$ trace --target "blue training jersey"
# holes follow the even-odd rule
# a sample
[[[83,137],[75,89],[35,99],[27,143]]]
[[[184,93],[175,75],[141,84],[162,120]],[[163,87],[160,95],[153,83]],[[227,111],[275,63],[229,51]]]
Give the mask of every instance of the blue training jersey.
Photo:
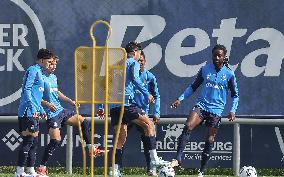
[[[44,87],[43,100],[47,101],[52,104],[56,107],[56,111],[54,112],[53,112],[46,106],[44,106],[44,110],[46,111],[47,115],[47,119],[50,119],[56,116],[64,109],[61,104],[59,100],[58,93],[58,86],[57,79],[56,75],[52,74],[47,74],[45,75],[44,76],[45,80]]]
[[[153,109],[154,113],[153,114],[158,117],[160,117],[160,96],[157,83],[156,78],[151,72],[145,69],[143,72],[139,72],[140,74],[140,78],[142,82],[144,87],[146,88],[155,99],[154,107]],[[149,114],[149,110],[150,106],[148,102],[148,98],[145,98],[141,92],[137,89],[136,88],[135,93],[134,100],[136,104],[146,112],[146,114]]]
[[[142,82],[139,76],[140,65],[139,64],[134,58],[128,58],[126,61],[126,74],[125,93],[125,105],[128,106],[131,104],[134,98],[135,89],[138,89],[148,101],[150,94],[146,88],[144,87]]]
[[[217,72],[213,64],[207,64],[202,67],[197,76],[195,80],[184,92],[178,99],[181,101],[188,97],[192,95],[193,92],[201,85],[202,85],[200,93],[198,97],[196,105],[200,106],[204,110],[214,114],[221,115],[224,109],[226,103],[227,95],[228,90],[230,90],[232,99],[232,104],[230,112],[234,112],[235,114],[238,105],[239,97],[237,84],[236,79],[234,72],[225,66],[224,66]]]
[[[24,116],[28,117],[32,117],[33,113],[34,113],[38,112],[42,114],[45,113],[42,106],[41,107],[41,102],[43,95],[44,87],[44,83],[43,72],[41,67],[38,63],[34,65],[30,66],[27,70],[23,78],[22,90],[19,107],[18,108],[18,116],[20,117],[24,117]]]
[[[130,57],[131,58],[127,58],[126,63],[126,73],[125,92],[125,106],[128,106],[135,102],[134,98],[135,94],[135,90],[136,90],[140,91],[143,96],[147,98],[147,104],[148,102],[148,98],[150,95],[150,94],[147,89],[148,88],[145,88],[139,76],[140,65],[135,59]],[[98,109],[104,109],[104,105],[103,104],[99,104],[95,107]],[[111,109],[111,108],[119,106],[119,104],[112,104],[108,107]]]

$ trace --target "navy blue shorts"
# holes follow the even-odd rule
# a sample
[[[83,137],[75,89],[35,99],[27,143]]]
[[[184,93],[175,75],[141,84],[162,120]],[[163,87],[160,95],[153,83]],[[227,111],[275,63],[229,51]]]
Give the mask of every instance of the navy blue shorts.
[[[130,125],[129,123],[127,127],[128,131],[134,127],[136,127],[136,130],[142,134],[143,135],[144,135],[144,131],[143,127],[140,126],[136,124],[132,123],[130,123]]]
[[[124,114],[122,119],[122,123],[127,125],[132,122],[131,121],[136,119],[139,118],[139,115],[145,115],[145,112],[138,107],[137,105],[133,104],[129,106],[124,106]],[[113,126],[114,126],[118,125],[119,119],[121,108],[122,107],[115,107],[110,110],[111,124]]]
[[[58,128],[62,128],[65,124],[66,126],[66,121],[70,118],[75,115],[74,111],[66,109],[65,109],[61,111],[57,116],[47,119],[47,127],[48,129],[53,128],[53,129]]]
[[[196,106],[193,107],[192,111],[196,112],[202,119],[201,125],[204,121],[207,127],[217,128],[218,129],[221,123],[221,117],[213,113],[208,112],[204,110],[200,107],[196,105]]]
[[[19,132],[21,132],[27,130],[32,133],[38,132],[39,130],[39,123],[38,119],[35,119],[31,117],[18,117]]]

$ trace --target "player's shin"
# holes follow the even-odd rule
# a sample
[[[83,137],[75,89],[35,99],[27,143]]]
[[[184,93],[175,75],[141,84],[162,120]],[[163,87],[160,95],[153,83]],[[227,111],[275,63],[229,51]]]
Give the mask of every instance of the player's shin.
[[[116,149],[115,160],[115,169],[120,169],[122,166],[122,159],[123,149]]]
[[[55,139],[51,139],[49,144],[48,145],[45,149],[45,150],[41,163],[41,165],[46,166],[47,163],[49,158],[51,157],[56,148],[60,145],[60,141],[59,141]]]
[[[176,158],[179,162],[179,163],[181,162],[181,158],[183,154],[184,149],[190,138],[191,132],[191,130],[185,125],[183,129],[182,134],[179,136],[178,141],[177,153]]]
[[[147,166],[147,170],[148,172],[151,168],[150,165],[151,157],[150,159],[149,145],[148,147],[145,140],[145,136],[143,135],[141,135],[141,140],[143,143],[144,150],[144,154],[146,161]]]
[[[150,159],[153,160],[159,159],[158,158],[156,150],[156,137],[154,136],[145,136],[144,139],[144,143],[145,147],[144,148],[149,150],[150,155]]]
[[[83,119],[85,120],[81,123],[83,138],[87,145],[89,152],[89,154],[94,156],[95,157],[102,155],[106,152],[105,151],[99,147],[91,144],[91,136],[90,123],[87,119]]]
[[[27,170],[30,174],[34,174],[35,173],[34,164],[35,166],[36,157],[36,153],[38,145],[38,137],[34,137],[33,142],[33,144],[30,149],[27,160]]]
[[[82,129],[83,137],[86,143],[87,144],[91,144],[91,137],[90,124],[88,120],[87,119],[83,119],[85,120],[81,123]]]
[[[23,136],[23,142],[21,147],[19,151],[19,153],[17,165],[19,167],[24,167],[27,160],[28,155],[31,147],[32,147],[33,143],[33,141],[34,137],[30,136]],[[19,170],[20,170],[24,168],[19,168]],[[18,168],[17,169],[18,171]]]

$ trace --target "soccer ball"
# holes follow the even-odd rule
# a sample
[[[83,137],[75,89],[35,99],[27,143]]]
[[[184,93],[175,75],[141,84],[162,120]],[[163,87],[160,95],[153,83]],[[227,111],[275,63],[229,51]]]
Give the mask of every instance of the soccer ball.
[[[240,171],[240,177],[257,177],[257,173],[255,168],[251,166],[245,166],[241,168]]]
[[[174,177],[175,176],[175,172],[173,168],[170,166],[166,166],[162,167],[161,169],[159,169],[158,173],[158,177]]]

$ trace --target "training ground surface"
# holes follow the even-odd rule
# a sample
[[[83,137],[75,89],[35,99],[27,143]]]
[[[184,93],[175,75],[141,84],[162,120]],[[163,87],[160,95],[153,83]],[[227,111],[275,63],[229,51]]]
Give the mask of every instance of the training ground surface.
[[[49,174],[49,177],[81,177],[84,175],[75,174],[71,175],[65,174]],[[146,175],[123,175],[123,177],[146,177]],[[205,177],[232,177],[234,176],[230,176],[214,175],[205,175]],[[177,175],[174,177],[197,177],[197,175]],[[0,177],[12,177],[15,175],[11,174],[0,174]],[[101,175],[94,175],[94,177],[104,177]],[[274,176],[270,176],[268,177],[272,177]],[[257,176],[260,177],[262,176]],[[88,175],[87,177],[89,177]],[[263,177],[265,177],[264,175]]]
[[[71,175],[67,174],[63,174],[59,173],[61,174],[50,174],[47,176],[52,177],[81,177],[84,175],[77,174],[73,174]],[[234,176],[218,175],[206,175],[203,177],[234,177]],[[147,175],[123,175],[123,177],[147,177]],[[0,177],[14,177],[14,174],[6,174],[0,173]],[[197,177],[197,175],[177,175],[174,177]],[[257,176],[260,177],[284,177],[282,176]],[[102,175],[94,175],[94,177],[105,177]],[[86,176],[89,177],[91,176]]]
[[[65,174],[49,174],[49,177],[81,177],[84,175],[75,174],[71,175]],[[145,175],[123,175],[123,177],[148,177]],[[177,175],[174,177],[197,177],[197,175]],[[0,174],[0,177],[14,177],[14,174]],[[208,176],[206,175],[205,177],[234,177],[232,176],[223,176],[217,175],[213,176],[209,175]],[[101,175],[94,175],[94,177],[104,177]]]

